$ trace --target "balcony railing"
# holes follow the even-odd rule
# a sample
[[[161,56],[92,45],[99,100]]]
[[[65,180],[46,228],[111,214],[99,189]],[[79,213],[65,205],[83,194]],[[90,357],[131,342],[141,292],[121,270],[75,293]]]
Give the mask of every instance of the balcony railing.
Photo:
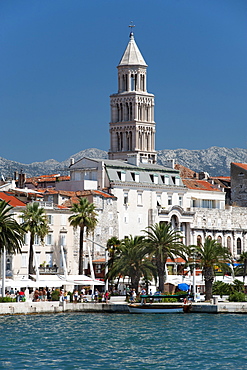
[[[42,274],[56,274],[58,270],[58,267],[57,266],[47,267],[40,266],[39,269],[39,273]]]

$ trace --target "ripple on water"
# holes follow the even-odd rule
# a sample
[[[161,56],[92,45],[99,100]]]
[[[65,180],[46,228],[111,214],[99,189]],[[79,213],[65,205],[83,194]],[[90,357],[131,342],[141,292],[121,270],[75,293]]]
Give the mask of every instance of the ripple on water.
[[[162,315],[94,314],[73,313],[69,314],[16,316],[0,316],[0,369],[48,369],[104,369],[108,370],[121,369],[195,369],[206,370],[217,369],[238,370],[245,369],[247,357],[244,352],[247,342],[245,327],[247,323],[247,315],[208,315],[204,314],[182,315]]]

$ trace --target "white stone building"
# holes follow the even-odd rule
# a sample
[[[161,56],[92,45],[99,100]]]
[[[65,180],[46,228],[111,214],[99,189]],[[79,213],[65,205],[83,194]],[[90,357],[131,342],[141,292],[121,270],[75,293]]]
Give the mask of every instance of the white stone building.
[[[118,234],[119,238],[129,235],[140,235],[146,227],[158,222],[171,222],[174,227],[182,232],[186,245],[195,244],[199,241],[204,242],[206,236],[212,236],[229,248],[235,257],[247,249],[246,240],[246,212],[232,207],[225,209],[225,194],[221,188],[204,180],[181,179],[178,170],[161,166],[156,164],[154,107],[154,96],[146,92],[147,66],[135,42],[133,33],[130,33],[130,40],[118,66],[118,93],[111,95],[110,147],[108,160],[83,158],[70,166],[71,181],[58,186],[71,190],[100,189],[114,195],[117,199],[117,212],[114,217],[118,222]]]

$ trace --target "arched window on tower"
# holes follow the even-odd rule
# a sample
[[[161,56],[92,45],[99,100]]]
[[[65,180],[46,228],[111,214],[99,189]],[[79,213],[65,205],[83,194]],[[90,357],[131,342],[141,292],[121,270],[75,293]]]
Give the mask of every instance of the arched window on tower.
[[[137,87],[137,74],[131,74],[131,91],[136,91]]]
[[[240,238],[237,238],[237,254],[240,255],[241,255],[242,251],[241,240]]]
[[[131,121],[133,119],[132,116],[132,102],[129,102],[129,120]]]
[[[142,120],[142,106],[139,102],[138,107],[138,118],[141,122]]]
[[[121,131],[120,133],[120,151],[124,150],[123,149],[123,135]]]
[[[123,107],[121,102],[120,104],[120,117],[119,121],[123,121]]]
[[[139,132],[139,150],[143,150],[142,145],[142,134],[143,133]]]
[[[142,74],[140,77],[140,84],[141,86],[140,87],[142,91],[144,91],[145,83],[145,76]]]
[[[145,137],[146,135],[146,143],[145,144],[146,148],[144,149],[149,150],[149,135],[147,131]]]
[[[149,108],[147,104],[145,108],[146,110],[146,121],[149,121]]]
[[[130,103],[126,102],[126,114],[125,121],[129,121],[130,119],[130,117],[129,104]]]
[[[126,84],[125,81],[125,75],[122,75],[122,82],[121,91],[124,91],[125,89]]]
[[[130,130],[129,135],[129,150],[132,151],[132,133]]]
[[[117,151],[118,151],[122,150],[120,149],[121,147],[120,138],[120,134],[118,131],[117,136]]]

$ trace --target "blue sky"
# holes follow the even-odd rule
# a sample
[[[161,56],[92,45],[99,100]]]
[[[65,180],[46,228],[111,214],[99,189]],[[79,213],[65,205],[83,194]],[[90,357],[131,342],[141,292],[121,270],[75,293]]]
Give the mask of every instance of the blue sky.
[[[157,124],[156,149],[204,149],[212,146],[246,148],[247,144],[247,21],[247,0],[127,0],[123,1],[113,0],[21,0],[1,0],[0,5],[0,35],[1,47],[0,70],[0,102],[1,142],[0,157],[24,163],[54,159],[61,161],[84,149],[90,148],[109,149],[109,126],[110,114],[109,95],[117,91],[117,66],[129,40],[129,24],[132,19],[136,25],[134,32],[136,41],[148,65],[148,91],[156,95],[155,120]]]

